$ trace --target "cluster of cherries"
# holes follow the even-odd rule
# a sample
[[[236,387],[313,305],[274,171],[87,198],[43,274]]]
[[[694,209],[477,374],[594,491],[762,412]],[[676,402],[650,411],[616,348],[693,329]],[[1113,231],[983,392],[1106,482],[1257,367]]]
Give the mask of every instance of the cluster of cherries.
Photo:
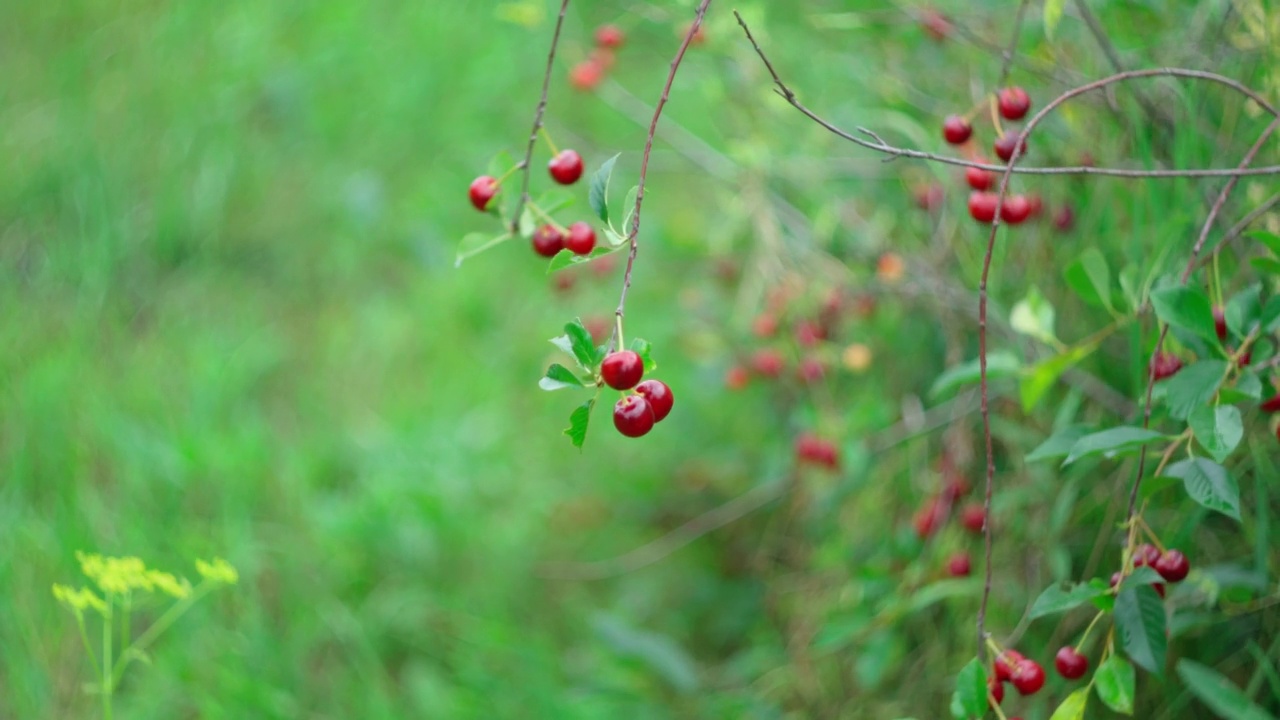
[[[584,92],[594,90],[604,78],[615,62],[615,51],[622,47],[625,41],[625,33],[615,25],[605,25],[598,28],[595,33],[595,46],[587,58],[571,67],[568,78],[570,85],[574,88]]]
[[[1133,562],[1135,568],[1146,566],[1153,568],[1167,583],[1177,583],[1186,578],[1190,569],[1189,561],[1185,554],[1175,549],[1170,549],[1162,551],[1150,544],[1142,544],[1135,548]],[[1110,577],[1110,585],[1115,588],[1123,578],[1123,573],[1118,571]],[[1165,587],[1163,583],[1153,583],[1152,587],[1161,597],[1165,597]]]
[[[615,405],[613,415],[614,425],[621,434],[628,437],[640,437],[650,432],[656,423],[666,418],[673,408],[674,397],[669,387],[659,380],[642,380],[645,365],[639,354],[630,350],[622,350],[608,354],[602,362],[600,372],[602,381],[612,388],[622,391],[633,391],[623,396]]]
[[[912,517],[912,526],[918,538],[927,540],[939,531],[947,523],[952,510],[971,489],[971,484],[965,479],[948,454],[944,453],[940,460],[940,468],[943,479],[942,487],[938,492],[926,499]],[[984,530],[987,515],[981,502],[971,501],[960,506],[959,515],[961,525],[969,534],[980,536]],[[965,550],[959,550],[950,555],[945,564],[945,572],[952,577],[967,577],[972,571],[971,555]]]
[[[573,223],[566,228],[552,222],[548,222],[537,228],[532,237],[532,245],[535,252],[543,257],[555,257],[563,248],[579,255],[589,255],[595,247],[596,241],[595,231],[588,223],[579,221]],[[548,164],[548,172],[556,183],[567,186],[575,183],[583,176],[584,164],[579,153],[571,149],[566,149],[555,154]],[[476,210],[487,211],[490,203],[499,191],[502,180],[485,175],[474,179],[469,188],[469,198]]]

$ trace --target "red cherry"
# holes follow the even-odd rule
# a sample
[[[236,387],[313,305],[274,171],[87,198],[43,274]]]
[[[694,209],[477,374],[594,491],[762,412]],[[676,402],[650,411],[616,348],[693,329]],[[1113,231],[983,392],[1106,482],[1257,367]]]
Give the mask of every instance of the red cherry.
[[[794,333],[796,340],[800,345],[808,347],[815,345],[825,338],[825,332],[819,324],[809,321],[802,321],[796,325]]]
[[[1074,226],[1074,214],[1070,206],[1065,205],[1053,216],[1053,223],[1055,228],[1062,232],[1069,232]]]
[[[998,95],[998,104],[1000,115],[1009,120],[1019,120],[1026,115],[1030,107],[1031,102],[1027,93],[1020,86],[1001,89]]]
[[[985,192],[974,192],[970,194],[968,201],[968,206],[971,216],[979,222],[985,223],[989,223],[994,220],[996,213],[997,196],[993,193]]]
[[[603,78],[605,69],[601,63],[595,60],[589,60],[578,63],[571,69],[569,77],[570,85],[577,90],[584,92],[594,90],[599,84]]]
[[[752,356],[751,365],[755,372],[766,377],[778,377],[782,372],[784,365],[784,361],[780,353],[775,350],[767,349],[761,349]]]
[[[988,692],[997,705],[1002,703],[1005,694],[1003,682],[996,677],[990,677],[988,680]]]
[[[971,570],[971,561],[967,552],[959,552],[949,558],[946,569],[948,574],[953,577],[965,577],[969,575]]]
[[[1228,331],[1224,311],[1222,307],[1214,307],[1212,312],[1217,336],[1220,341],[1225,342],[1227,338]]]
[[[961,512],[961,521],[963,526],[972,533],[980,534],[984,531],[985,515],[984,507],[980,504],[976,503],[970,503],[963,508]]]
[[[1163,599],[1166,595],[1166,589],[1164,583],[1152,583],[1151,586],[1157,593]]]
[[[959,115],[949,115],[944,119],[943,128],[943,134],[946,141],[951,144],[958,145],[965,143],[971,137],[973,128],[969,122]]]
[[[959,475],[953,475],[948,478],[945,486],[942,491],[942,495],[949,501],[954,501],[968,493],[971,487],[968,481],[963,477]]]
[[[953,31],[953,27],[947,16],[933,9],[927,9],[921,12],[920,21],[924,28],[926,33],[935,41],[940,42],[946,40]]]
[[[469,188],[469,195],[471,203],[477,210],[484,211],[490,201],[498,192],[498,186],[497,182],[493,177],[485,175],[477,178],[472,182]]]
[[[919,508],[913,517],[913,526],[918,537],[922,539],[927,539],[937,531],[946,520],[946,508],[940,498],[932,498]]]
[[[532,245],[535,252],[540,255],[547,257],[553,257],[563,249],[565,238],[561,231],[552,225],[547,224],[537,228],[532,237]]]
[[[726,371],[725,380],[726,387],[731,390],[739,390],[746,386],[749,381],[749,373],[747,369],[740,365],[733,365]]]
[[[967,183],[973,190],[980,191],[985,191],[991,189],[996,182],[996,178],[995,174],[989,171],[974,167],[967,167],[965,173],[965,178]]]
[[[796,437],[794,448],[798,464],[812,464],[822,466],[835,471],[839,468],[839,452],[834,443],[811,434],[806,433]]]
[[[915,191],[914,197],[916,206],[921,210],[932,211],[939,209],[943,203],[944,197],[944,192],[943,187],[935,183],[920,188]]]
[[[1029,208],[1029,218],[1036,218],[1040,216],[1043,210],[1043,200],[1039,194],[1032,194],[1027,196],[1027,200]]]
[[[1065,678],[1073,680],[1081,678],[1088,670],[1088,658],[1071,646],[1064,646],[1057,653],[1055,659],[1055,666],[1059,674]]]
[[[1278,393],[1267,400],[1263,401],[1259,406],[1262,411],[1271,413],[1280,412],[1280,393]]]
[[[1154,379],[1157,381],[1165,379],[1174,375],[1182,368],[1182,362],[1178,357],[1170,353],[1164,352],[1160,352],[1152,357],[1151,362],[1151,366],[1154,371]]]
[[[1014,667],[1025,660],[1025,657],[1015,650],[1006,650],[997,658],[994,664],[994,676],[998,681],[1005,682],[1011,679]]]
[[[1114,588],[1120,584],[1123,579],[1123,575],[1120,571],[1116,571],[1111,575],[1109,583],[1110,587]]]
[[[661,381],[650,379],[640,383],[635,387],[635,392],[645,397],[653,411],[655,422],[660,422],[669,415],[674,403],[673,394],[668,386]]]
[[[1185,579],[1190,571],[1189,561],[1183,553],[1175,549],[1169,549],[1162,553],[1153,566],[1166,581],[1176,583]]]
[[[1022,696],[1034,694],[1042,688],[1046,678],[1043,668],[1034,660],[1024,659],[1012,668],[1010,681]]]
[[[1019,148],[1017,143],[1020,133],[1013,130],[1008,130],[999,138],[994,143],[994,150],[997,156],[1002,160],[1008,162],[1013,156],[1016,147],[1020,157],[1025,156],[1027,152],[1027,142],[1024,140]]]
[[[806,357],[801,362],[797,369],[797,374],[800,380],[805,383],[815,383],[822,379],[825,374],[826,370],[824,363],[818,358],[814,357]]]
[[[579,255],[589,255],[595,247],[596,237],[594,231],[590,225],[584,222],[575,222],[568,227],[568,234],[564,241],[564,247]]]
[[[575,150],[567,149],[562,151],[549,161],[548,167],[551,177],[558,183],[564,185],[572,185],[582,176],[584,165],[581,157]]]
[[[1011,225],[1016,225],[1021,223],[1029,217],[1031,213],[1031,206],[1027,198],[1022,195],[1014,195],[1005,199],[1001,207],[1001,219]]]
[[[636,386],[640,381],[643,375],[643,361],[636,352],[629,350],[622,350],[608,354],[601,364],[601,375],[604,381],[609,387],[619,390],[627,390]]]
[[[753,333],[758,337],[763,339],[773,336],[777,329],[778,323],[776,316],[766,313],[756,317],[753,322]]]
[[[615,25],[604,25],[597,29],[595,35],[596,42],[600,47],[609,48],[617,48],[623,45],[625,38],[623,31]]]
[[[1153,566],[1160,556],[1160,551],[1154,546],[1148,543],[1144,543],[1137,546],[1134,551],[1133,561],[1134,567]]]
[[[616,429],[626,437],[639,437],[645,435],[653,428],[655,421],[653,410],[647,400],[639,395],[629,395],[619,400],[615,405],[613,418]]]

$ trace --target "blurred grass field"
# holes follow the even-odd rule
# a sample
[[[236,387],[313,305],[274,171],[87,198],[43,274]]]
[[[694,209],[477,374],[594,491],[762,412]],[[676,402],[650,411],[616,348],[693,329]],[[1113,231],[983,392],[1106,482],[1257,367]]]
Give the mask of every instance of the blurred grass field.
[[[726,399],[718,388],[723,367],[705,358],[717,341],[666,319],[704,309],[713,290],[699,263],[709,249],[727,255],[744,229],[718,227],[706,204],[747,204],[660,146],[628,329],[655,342],[663,377],[677,390],[678,412],[643,443],[617,437],[601,410],[581,455],[559,434],[573,402],[536,389],[562,323],[576,315],[608,314],[616,301],[620,272],[559,296],[526,248],[506,246],[453,269],[455,242],[484,223],[462,192],[496,152],[521,148],[536,99],[554,3],[525,3],[532,25],[503,21],[491,2],[19,2],[0,10],[0,526],[0,718],[94,718],[97,699],[82,690],[89,674],[72,618],[49,595],[52,582],[77,582],[76,550],[138,556],[160,568],[192,575],[191,559],[221,554],[240,568],[241,584],[200,604],[125,678],[118,718],[625,718],[782,716],[767,696],[787,653],[756,624],[760,579],[720,566],[723,558],[698,545],[614,582],[573,584],[539,577],[540,562],[613,557],[780,470],[795,417],[772,417],[764,395]],[[826,138],[778,103],[736,120],[733,111],[767,97],[767,85],[723,6],[712,27],[732,50],[687,64],[670,115],[751,179],[777,178],[800,208],[835,227],[810,192],[904,196],[892,210],[869,209],[857,253],[879,253],[890,235],[920,229],[891,215],[909,206],[899,180],[874,157],[860,157],[852,180],[818,151],[794,162],[788,152]],[[872,106],[897,102],[934,113],[954,100],[928,97],[952,81],[928,73],[948,65],[905,21],[852,30],[884,35],[880,50],[821,67],[804,65],[804,38],[818,29],[833,54],[839,30],[750,3],[815,105],[853,114],[866,103],[868,123],[928,143],[912,118]],[[850,405],[864,431],[892,423],[901,388],[925,385],[945,365],[924,319],[891,309],[880,324],[911,359],[888,381],[870,375]],[[553,87],[551,129],[595,165],[621,148],[631,169],[644,134],[624,111],[568,90],[561,65]],[[618,78],[632,93],[651,103],[676,38],[657,22],[638,31]],[[621,8],[587,5],[570,16],[565,57],[581,57],[591,28]],[[1196,213],[1163,213],[1167,196],[1137,194],[1132,216],[1180,233]],[[1110,207],[1081,211],[1082,227],[1127,226]],[[925,77],[896,84],[875,68],[909,66],[919,56]],[[938,653],[968,643],[968,610],[935,621],[965,625]],[[1212,164],[1212,149],[1186,144],[1185,164]],[[972,73],[990,81],[998,60],[974,54]],[[918,458],[877,468],[905,474],[928,463]],[[702,667],[686,640],[724,664]],[[838,3],[817,3],[826,18],[845,17]],[[1175,198],[1196,200],[1198,188],[1184,182]],[[822,562],[838,566],[847,550],[829,552]]]

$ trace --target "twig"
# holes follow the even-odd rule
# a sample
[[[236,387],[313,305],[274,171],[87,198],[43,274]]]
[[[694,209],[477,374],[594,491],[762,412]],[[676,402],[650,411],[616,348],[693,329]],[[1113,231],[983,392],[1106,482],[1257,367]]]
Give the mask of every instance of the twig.
[[[1276,193],[1266,200],[1236,223],[1215,245],[1209,254],[1200,261],[1201,265],[1210,262],[1213,257],[1219,254],[1226,245],[1241,235],[1257,220],[1280,203],[1280,193]]]
[[[669,72],[660,97],[656,105],[646,138],[637,185],[637,191],[631,228],[628,234],[629,251],[619,303],[615,312],[619,326],[624,315],[626,297],[631,283],[633,268],[638,251],[638,237],[648,166],[659,119],[667,101],[677,72],[688,48],[701,25],[711,0],[702,0],[697,9],[695,18],[685,35],[677,53],[671,63]]]
[[[548,95],[555,55],[568,5],[570,0],[562,0],[548,54],[539,102],[536,107],[534,120],[524,159],[520,164],[522,175],[521,192],[512,219],[511,232],[518,235],[520,218],[523,210],[529,199],[529,190],[532,156],[543,121]]]
[[[1002,52],[1002,64],[998,82],[996,88],[1005,88],[1011,70],[1021,32],[1024,17],[1030,0],[1021,0],[1015,18],[1012,36],[1008,45]]]

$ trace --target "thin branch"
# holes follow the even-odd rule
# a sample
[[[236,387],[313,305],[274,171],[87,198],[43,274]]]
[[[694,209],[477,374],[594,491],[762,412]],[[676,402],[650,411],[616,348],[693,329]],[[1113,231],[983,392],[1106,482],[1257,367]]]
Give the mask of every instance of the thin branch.
[[[638,238],[648,165],[660,116],[667,102],[678,69],[694,37],[700,28],[711,0],[702,0],[697,9],[695,18],[685,35],[677,53],[670,65],[670,69],[661,95],[656,105],[646,138],[637,185],[637,191],[631,228],[628,234],[629,251],[619,303],[615,312],[619,325],[624,314],[626,297],[631,284],[633,268],[638,251]]]
[[[540,98],[535,111],[535,115],[524,159],[520,164],[522,175],[521,192],[512,218],[511,233],[518,235],[521,214],[529,199],[529,189],[533,151],[537,141],[539,132],[543,125],[543,119],[546,108],[555,55],[568,5],[571,0],[562,0],[547,59]]]
[[[1210,261],[1212,257],[1218,255],[1226,245],[1240,236],[1256,221],[1280,203],[1280,193],[1276,193],[1266,200],[1236,223],[1215,245],[1210,253],[1200,261],[1201,265]]]
[[[1012,67],[1026,11],[1030,0],[1021,0],[1015,18],[1012,36],[1008,45],[1002,52],[1002,64],[998,82],[996,88],[1005,88]]]

